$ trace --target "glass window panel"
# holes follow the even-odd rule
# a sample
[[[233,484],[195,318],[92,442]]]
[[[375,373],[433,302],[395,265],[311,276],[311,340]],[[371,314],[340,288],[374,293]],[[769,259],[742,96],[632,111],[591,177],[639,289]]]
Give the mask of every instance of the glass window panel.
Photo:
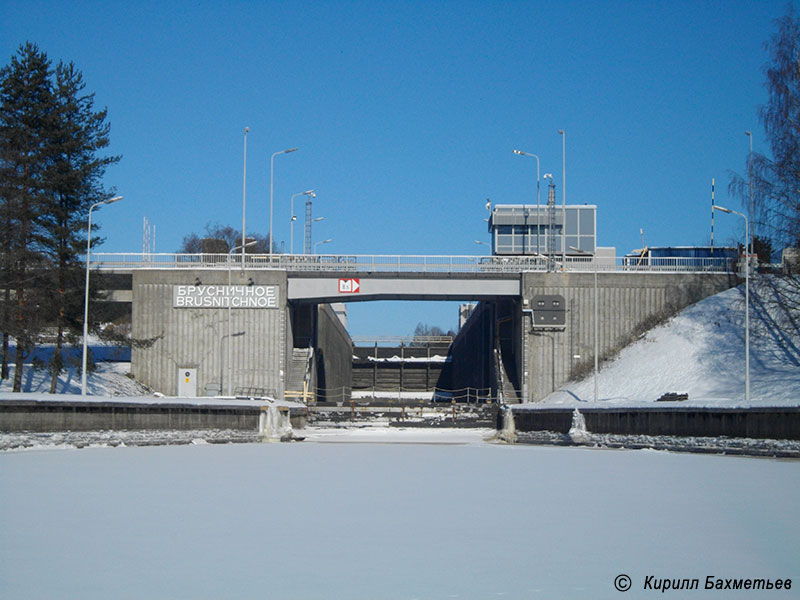
[[[566,208],[566,231],[568,235],[571,234],[576,235],[578,232],[578,210],[576,209]]]
[[[580,243],[579,248],[584,251],[594,253],[595,249],[594,244],[594,237],[586,236],[582,236],[580,239]]]
[[[594,209],[580,209],[580,235],[594,235],[594,221],[595,213]]]
[[[576,236],[567,236],[566,239],[567,251],[570,252],[570,251],[574,252],[576,248],[581,249],[579,245],[579,238]]]

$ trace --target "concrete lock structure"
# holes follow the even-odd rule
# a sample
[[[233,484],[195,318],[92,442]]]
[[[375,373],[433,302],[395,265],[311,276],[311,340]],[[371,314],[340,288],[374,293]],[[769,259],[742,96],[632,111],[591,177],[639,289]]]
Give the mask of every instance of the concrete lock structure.
[[[234,395],[342,402],[351,400],[354,347],[347,331],[341,303],[381,300],[447,300],[473,303],[474,308],[447,352],[447,363],[440,371],[438,388],[489,390],[488,396],[504,403],[539,401],[569,380],[592,372],[596,350],[599,358],[610,356],[660,321],[692,303],[737,284],[737,250],[733,248],[644,248],[617,259],[616,249],[596,246],[596,207],[589,205],[556,207],[551,197],[546,206],[494,205],[489,220],[492,252],[491,256],[244,255],[240,258],[225,254],[93,254],[93,265],[129,283],[130,299],[124,289],[111,290],[111,301],[132,301],[132,373],[137,380],[167,395],[201,396]]]
[[[580,271],[547,272],[511,271],[505,263],[502,270],[467,274],[440,272],[364,272],[298,271],[291,268],[234,270],[232,286],[227,286],[227,272],[215,268],[133,270],[133,328],[132,373],[137,380],[167,395],[225,395],[229,385],[234,395],[284,397],[317,387],[319,402],[346,399],[352,380],[353,345],[331,302],[394,299],[476,300],[480,301],[449,349],[450,384],[454,388],[491,388],[493,396],[505,402],[539,401],[572,377],[590,371],[594,360],[595,300],[597,304],[598,349],[601,357],[621,348],[659,320],[700,299],[736,284],[736,276],[728,272],[644,272],[606,271],[594,274],[594,266],[583,264]]]
[[[229,370],[237,388],[250,388],[266,395],[283,396],[283,373],[286,367],[286,349],[292,342],[287,338],[286,273],[278,271],[235,272],[234,285],[228,286],[227,272],[211,270],[136,270],[133,274],[132,331],[132,373],[137,380],[169,396],[190,396],[219,395],[226,391]]]
[[[349,387],[349,374],[351,370],[351,345],[343,324],[328,304],[294,305],[287,302],[287,271],[268,269],[236,270],[230,273],[217,269],[143,269],[133,269],[132,286],[132,374],[138,381],[169,396],[208,396],[229,395],[282,398],[287,397],[287,384],[295,397],[313,382],[334,388]]]

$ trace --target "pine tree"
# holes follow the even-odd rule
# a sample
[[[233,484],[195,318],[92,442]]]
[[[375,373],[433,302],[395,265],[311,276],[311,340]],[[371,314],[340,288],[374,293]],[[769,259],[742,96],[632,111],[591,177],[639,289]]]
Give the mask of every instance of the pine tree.
[[[57,292],[49,296],[50,304],[47,314],[52,315],[56,330],[55,350],[50,363],[51,377],[50,393],[56,392],[57,378],[63,367],[62,348],[65,341],[75,342],[81,329],[84,297],[80,282],[84,267],[78,260],[86,248],[86,227],[90,206],[109,197],[102,185],[102,177],[107,166],[119,161],[119,157],[99,157],[98,152],[108,146],[110,125],[106,122],[107,110],[94,112],[94,94],[84,94],[85,85],[81,72],[71,63],[61,63],[56,67],[54,84],[55,106],[48,127],[52,151],[45,177],[47,191],[42,218],[42,249],[48,260],[50,285]],[[100,241],[93,240],[93,246]]]
[[[20,47],[8,66],[0,70],[0,227],[2,231],[0,274],[3,296],[0,300],[0,323],[3,333],[2,376],[8,378],[9,338],[15,338],[17,350],[13,389],[20,392],[24,360],[33,352],[46,327],[56,327],[56,345],[51,364],[51,392],[55,391],[58,374],[62,368],[62,345],[75,340],[82,326],[84,266],[80,259],[85,250],[88,212],[91,205],[109,197],[101,185],[105,167],[118,161],[120,157],[102,157],[97,154],[109,144],[107,110],[95,111],[93,94],[86,94],[82,75],[72,63],[60,63],[54,70],[45,53],[31,42]]]
[[[32,353],[39,335],[42,319],[36,299],[42,296],[36,293],[37,285],[41,283],[42,261],[38,251],[39,219],[44,188],[44,173],[48,160],[47,124],[54,108],[54,101],[50,79],[51,67],[46,55],[35,44],[27,43],[20,48],[7,67],[0,70],[0,212],[3,221],[2,282],[4,288],[3,307],[3,375],[8,376],[9,336],[14,336],[16,343],[15,369],[13,391],[20,391],[24,358]]]

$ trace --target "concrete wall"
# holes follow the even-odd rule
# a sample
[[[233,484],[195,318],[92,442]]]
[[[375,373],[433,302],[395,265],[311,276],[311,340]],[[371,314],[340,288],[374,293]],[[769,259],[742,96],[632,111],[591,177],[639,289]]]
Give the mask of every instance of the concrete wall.
[[[173,285],[226,285],[228,281],[228,271],[188,270],[139,270],[133,275],[132,336],[136,341],[132,350],[132,373],[137,380],[168,396],[178,395],[178,368],[197,368],[197,395],[204,395],[207,387],[227,391],[228,365],[227,335],[229,310],[225,308],[173,308]],[[232,333],[244,331],[244,335],[232,338],[232,391],[262,393],[282,397],[287,350],[292,344],[287,333],[286,274],[280,271],[243,271],[235,269],[231,273],[233,285],[278,285],[278,309],[230,309]]]
[[[522,280],[523,309],[533,307],[533,297],[537,295],[561,295],[565,298],[567,312],[565,327],[549,329],[533,328],[529,314],[523,314],[521,332],[525,354],[522,359],[524,401],[538,401],[582,371],[591,370],[594,359],[594,273],[525,273]],[[673,313],[705,297],[722,291],[737,283],[731,275],[718,275],[619,273],[598,273],[598,302],[599,356],[609,355],[631,340],[634,333],[650,328],[661,315]]]
[[[195,406],[171,404],[146,404],[115,402],[68,402],[26,401],[0,401],[0,431],[9,432],[101,431],[116,430],[168,430],[225,429],[257,431],[262,407]],[[302,427],[305,423],[305,409],[295,409],[291,414],[292,427]]]
[[[353,378],[352,374],[353,350],[352,341],[338,316],[332,307],[327,304],[319,304],[317,308],[317,317],[315,351],[317,386],[319,390],[317,399],[324,402],[349,401]]]
[[[515,298],[481,302],[474,311],[452,344],[450,351],[451,362],[443,373],[442,381],[438,386],[458,390],[469,387],[481,389],[489,389],[492,396],[498,395],[498,384],[502,386],[502,397],[504,402],[519,402],[523,383],[521,377],[521,369],[523,352],[521,331],[522,317],[519,300]]]
[[[661,436],[665,435],[714,437],[721,436],[748,438],[800,439],[800,409],[795,407],[781,408],[734,409],[676,407],[664,408],[656,406],[644,408],[605,409],[581,408],[580,412],[584,417],[588,432],[603,434],[638,435]],[[513,410],[515,428],[518,432],[549,431],[567,434],[571,426],[574,408],[563,409]],[[498,428],[502,428],[502,417],[498,421]]]
[[[495,304],[491,302],[482,302],[476,308],[452,344],[449,353],[451,360],[442,372],[441,380],[437,384],[438,388],[458,390],[465,388],[490,389],[490,395],[496,394],[496,370],[492,350],[495,333]]]
[[[497,369],[493,348],[500,347],[505,400],[538,401],[581,372],[592,370],[594,341],[594,273],[524,273],[517,282],[502,281],[522,289],[522,297],[496,298],[481,303],[451,348],[452,363],[441,372],[440,389],[490,388],[496,393]],[[137,380],[169,396],[178,394],[178,368],[197,368],[197,395],[227,393],[228,384],[227,354],[228,308],[173,308],[174,285],[226,285],[228,276],[227,270],[139,270],[133,274],[133,339],[147,344],[133,344],[132,371]],[[232,270],[232,285],[278,285],[278,309],[231,309],[232,332],[245,334],[231,339],[233,354],[232,391],[251,395],[283,396],[288,362],[294,345],[306,346],[312,323],[316,354],[317,386],[324,389],[321,400],[352,387],[352,344],[343,325],[329,305],[320,305],[311,311],[296,309],[290,320],[287,273],[280,271],[246,271]],[[612,354],[656,322],[657,318],[737,283],[729,275],[657,274],[615,272],[598,274],[599,356]],[[536,295],[559,295],[565,297],[566,321],[563,327],[548,329],[533,327],[530,312]]]

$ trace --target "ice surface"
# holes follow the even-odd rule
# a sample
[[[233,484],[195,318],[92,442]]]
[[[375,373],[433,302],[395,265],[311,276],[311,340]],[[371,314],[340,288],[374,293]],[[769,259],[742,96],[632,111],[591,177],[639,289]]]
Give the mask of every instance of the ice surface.
[[[205,598],[357,599],[620,598],[612,582],[621,572],[630,575],[634,586],[625,598],[652,597],[641,589],[645,577],[782,577],[799,581],[800,527],[795,503],[800,493],[800,462],[631,451],[484,444],[470,432],[471,440],[436,445],[393,443],[326,443],[199,445],[0,453],[0,595],[6,600],[46,598],[116,599],[167,598],[179,600]],[[747,599],[777,597],[774,592],[746,592]],[[725,592],[700,592],[704,598],[726,598]],[[404,432],[392,432],[395,441],[404,439]],[[780,597],[797,597],[794,589]]]

